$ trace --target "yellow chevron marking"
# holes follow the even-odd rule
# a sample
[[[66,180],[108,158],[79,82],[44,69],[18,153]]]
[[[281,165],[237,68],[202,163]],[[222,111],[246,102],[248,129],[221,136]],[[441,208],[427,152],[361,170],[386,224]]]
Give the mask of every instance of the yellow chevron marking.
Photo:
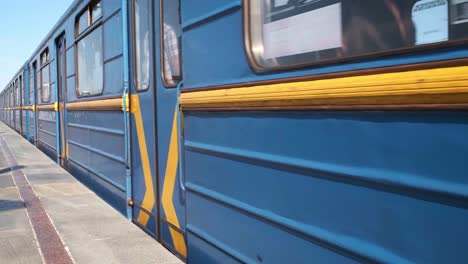
[[[171,135],[166,168],[163,188],[162,193],[162,205],[164,209],[168,222],[180,229],[180,225],[172,199],[173,199],[174,190],[177,172],[179,155],[178,150],[178,138],[177,115],[178,112],[176,107],[174,115],[172,130]],[[187,251],[185,241],[183,235],[175,230],[169,226],[170,233],[174,244],[175,249],[181,254],[186,257]]]
[[[142,203],[142,207],[146,210],[151,212],[153,208],[155,203],[154,190],[153,179],[152,175],[147,147],[145,134],[142,117],[138,95],[131,95],[131,111],[134,115],[136,126],[139,147],[141,160],[143,169],[144,179],[146,189]],[[141,225],[146,226],[149,219],[149,215],[141,210],[140,209],[138,217],[138,221]]]

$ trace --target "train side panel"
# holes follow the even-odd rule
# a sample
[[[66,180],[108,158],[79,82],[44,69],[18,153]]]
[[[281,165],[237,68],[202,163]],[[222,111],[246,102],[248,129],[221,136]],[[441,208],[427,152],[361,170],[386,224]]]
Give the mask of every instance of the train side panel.
[[[268,105],[268,100],[255,95],[256,89],[263,89],[262,85],[271,84],[262,96],[276,100],[274,92],[284,91],[286,81],[291,92],[300,87],[297,78],[321,79],[319,75],[355,71],[356,75],[374,75],[357,70],[372,70],[388,67],[408,66],[441,61],[451,61],[468,57],[467,45],[417,52],[288,70],[256,73],[249,63],[244,43],[242,1],[219,1],[201,7],[196,1],[182,0],[183,23],[184,87],[181,98],[184,119],[183,146],[185,184],[187,192],[186,217],[188,261],[195,263],[245,262],[286,263],[351,263],[355,262],[424,263],[455,262],[468,257],[462,246],[468,243],[464,225],[468,219],[466,193],[467,179],[464,174],[467,168],[463,158],[468,153],[468,146],[463,138],[468,128],[466,111],[448,111],[434,109],[430,111],[384,110],[356,110],[344,107],[340,110],[329,110],[325,107],[309,110],[305,107],[286,107],[295,100],[284,100],[282,106],[264,107],[251,98]],[[230,104],[223,104],[232,92]],[[246,93],[234,95],[237,88]]]
[[[103,57],[103,83],[102,92],[96,95],[78,97],[77,85],[79,73],[77,69],[77,46],[74,41],[75,37],[74,29],[76,16],[88,5],[89,1],[83,2],[66,22],[66,41],[67,45],[66,56],[66,91],[61,91],[66,93],[66,108],[65,141],[67,151],[66,156],[69,170],[77,177],[121,213],[125,215],[126,205],[126,193],[127,189],[126,180],[125,137],[124,120],[122,110],[123,77],[122,22],[121,6],[119,1],[104,0],[100,2],[102,10],[102,18],[97,23],[102,23],[92,31],[95,32],[102,32],[99,37],[102,44],[101,54],[97,54]],[[86,103],[104,104],[107,100],[113,101],[110,106],[95,109]],[[86,40],[87,36],[82,39]]]

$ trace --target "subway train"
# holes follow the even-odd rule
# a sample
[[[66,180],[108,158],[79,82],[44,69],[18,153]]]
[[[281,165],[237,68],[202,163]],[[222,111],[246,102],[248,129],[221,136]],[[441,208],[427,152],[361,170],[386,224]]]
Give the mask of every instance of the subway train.
[[[187,263],[462,263],[468,261],[468,111],[468,0],[462,0],[160,0],[76,0],[31,55],[0,95],[0,118],[100,196],[122,214]]]

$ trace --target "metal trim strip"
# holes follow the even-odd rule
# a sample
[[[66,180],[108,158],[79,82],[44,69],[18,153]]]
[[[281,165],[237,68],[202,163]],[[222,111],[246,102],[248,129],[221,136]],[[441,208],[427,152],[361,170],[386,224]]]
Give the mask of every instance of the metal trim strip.
[[[89,172],[93,173],[95,175],[99,178],[115,187],[120,190],[120,191],[125,192],[125,187],[114,181],[110,179],[101,173],[98,172],[88,166],[85,165],[75,160],[69,156],[68,159],[68,161],[70,161],[81,167]]]
[[[112,134],[124,136],[124,131],[120,130],[104,128],[94,126],[84,125],[76,123],[72,123],[70,121],[67,125],[68,127],[72,127],[82,129],[88,129],[94,131],[107,133]]]
[[[202,230],[190,224],[189,223],[186,227],[188,232],[194,235],[205,242],[221,251],[225,254],[237,260],[238,262],[243,263],[257,263],[257,260],[252,259],[241,253],[235,249],[229,246],[213,237]]]
[[[44,141],[39,138],[38,140],[38,144],[41,144],[46,147],[50,149],[51,151],[56,152],[56,148]]]
[[[187,183],[186,188],[193,193],[197,195],[239,211],[250,216],[284,230],[324,248],[334,251],[365,263],[382,263],[388,261],[395,263],[408,263],[408,261],[397,255],[382,248],[360,240],[328,231],[322,228],[315,226],[308,226],[308,230],[305,230],[305,224],[296,221],[273,213],[267,210],[260,209],[212,190],[191,183]],[[375,250],[379,250],[380,254],[372,254]]]
[[[388,192],[397,193],[412,197],[416,196],[442,204],[449,204],[461,208],[468,208],[468,192],[465,184],[446,183],[435,180],[423,179],[407,175],[398,178],[405,178],[405,182],[399,182],[395,180],[395,173],[388,173],[385,175],[383,171],[369,169],[359,175],[350,173],[356,171],[356,167],[336,165],[271,154],[261,153],[254,151],[218,146],[186,140],[185,145],[186,150],[233,160],[242,160],[260,166],[272,165],[284,168],[290,171],[301,171],[301,173],[309,174],[313,173],[317,177],[353,184],[359,186],[365,186],[376,189],[376,188],[383,189]]]
[[[39,129],[39,133],[40,132],[44,133],[55,138],[56,136],[57,135],[49,131],[43,129]]]
[[[96,148],[92,147],[88,145],[82,144],[72,140],[68,140],[67,143],[76,146],[94,153],[98,154],[115,161],[121,163],[125,165],[125,160],[119,156],[108,153]]]

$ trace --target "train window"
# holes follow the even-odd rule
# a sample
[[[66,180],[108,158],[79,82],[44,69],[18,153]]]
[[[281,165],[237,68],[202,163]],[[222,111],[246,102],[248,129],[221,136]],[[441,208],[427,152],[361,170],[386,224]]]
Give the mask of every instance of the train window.
[[[19,106],[19,97],[20,97],[19,84],[18,80],[16,79],[14,82],[14,94],[15,106]]]
[[[75,27],[75,35],[78,35],[85,31],[86,29],[97,21],[102,17],[102,9],[101,4],[102,3],[98,2],[91,5],[87,6],[85,10],[77,17]]]
[[[134,47],[135,59],[134,63],[135,71],[134,70],[135,87],[137,91],[142,91],[148,89],[149,85],[150,77],[150,12],[150,0],[134,0]]]
[[[79,16],[76,28],[77,32],[75,33],[79,34],[83,32],[90,24],[89,17],[89,11],[85,11],[84,13]]]
[[[98,25],[91,30],[85,30],[102,18],[102,8],[100,2],[94,2],[92,5],[88,6],[84,12],[76,19],[77,38],[76,49],[77,76],[76,91],[78,97],[91,96],[102,94],[103,89],[103,42],[102,38],[103,32],[102,26]],[[83,29],[84,33],[80,32],[82,16],[86,16],[88,18],[88,22]]]
[[[40,72],[41,76],[41,96],[42,102],[49,102],[50,100],[50,72],[49,67],[50,63],[49,59],[49,51],[47,48],[41,55],[41,68]]]
[[[103,89],[103,58],[102,27],[98,27],[93,31],[77,43],[77,94],[79,97],[84,96],[92,96],[101,94]]]
[[[21,105],[24,105],[25,103],[25,92],[24,81],[22,75],[20,75],[19,80],[20,87],[21,93]]]
[[[452,44],[461,43],[463,39],[468,38],[468,0],[351,0],[347,1],[339,0],[267,0],[251,1],[247,0],[245,10],[246,46],[251,64],[257,70],[274,69],[311,64],[320,62],[344,60],[358,57],[382,55],[392,52],[400,52],[425,47],[442,46],[446,41]]]
[[[28,104],[33,104],[34,102],[34,82],[33,80],[35,80],[35,72],[34,72],[36,67],[35,66],[35,61],[33,64],[29,66],[29,100]]]
[[[181,57],[181,42],[180,44],[181,36],[180,11],[180,2],[172,0],[162,0],[162,29],[162,38],[161,45],[163,54],[161,54],[163,65],[163,80],[166,87],[175,87],[182,78]]]
[[[102,17],[102,8],[101,3],[96,3],[96,4],[91,6],[91,24],[95,22]]]
[[[35,72],[36,76],[36,88],[37,90],[36,95],[36,99],[37,101],[36,104],[39,100],[39,95],[41,88],[41,83],[40,72],[39,70]]]

